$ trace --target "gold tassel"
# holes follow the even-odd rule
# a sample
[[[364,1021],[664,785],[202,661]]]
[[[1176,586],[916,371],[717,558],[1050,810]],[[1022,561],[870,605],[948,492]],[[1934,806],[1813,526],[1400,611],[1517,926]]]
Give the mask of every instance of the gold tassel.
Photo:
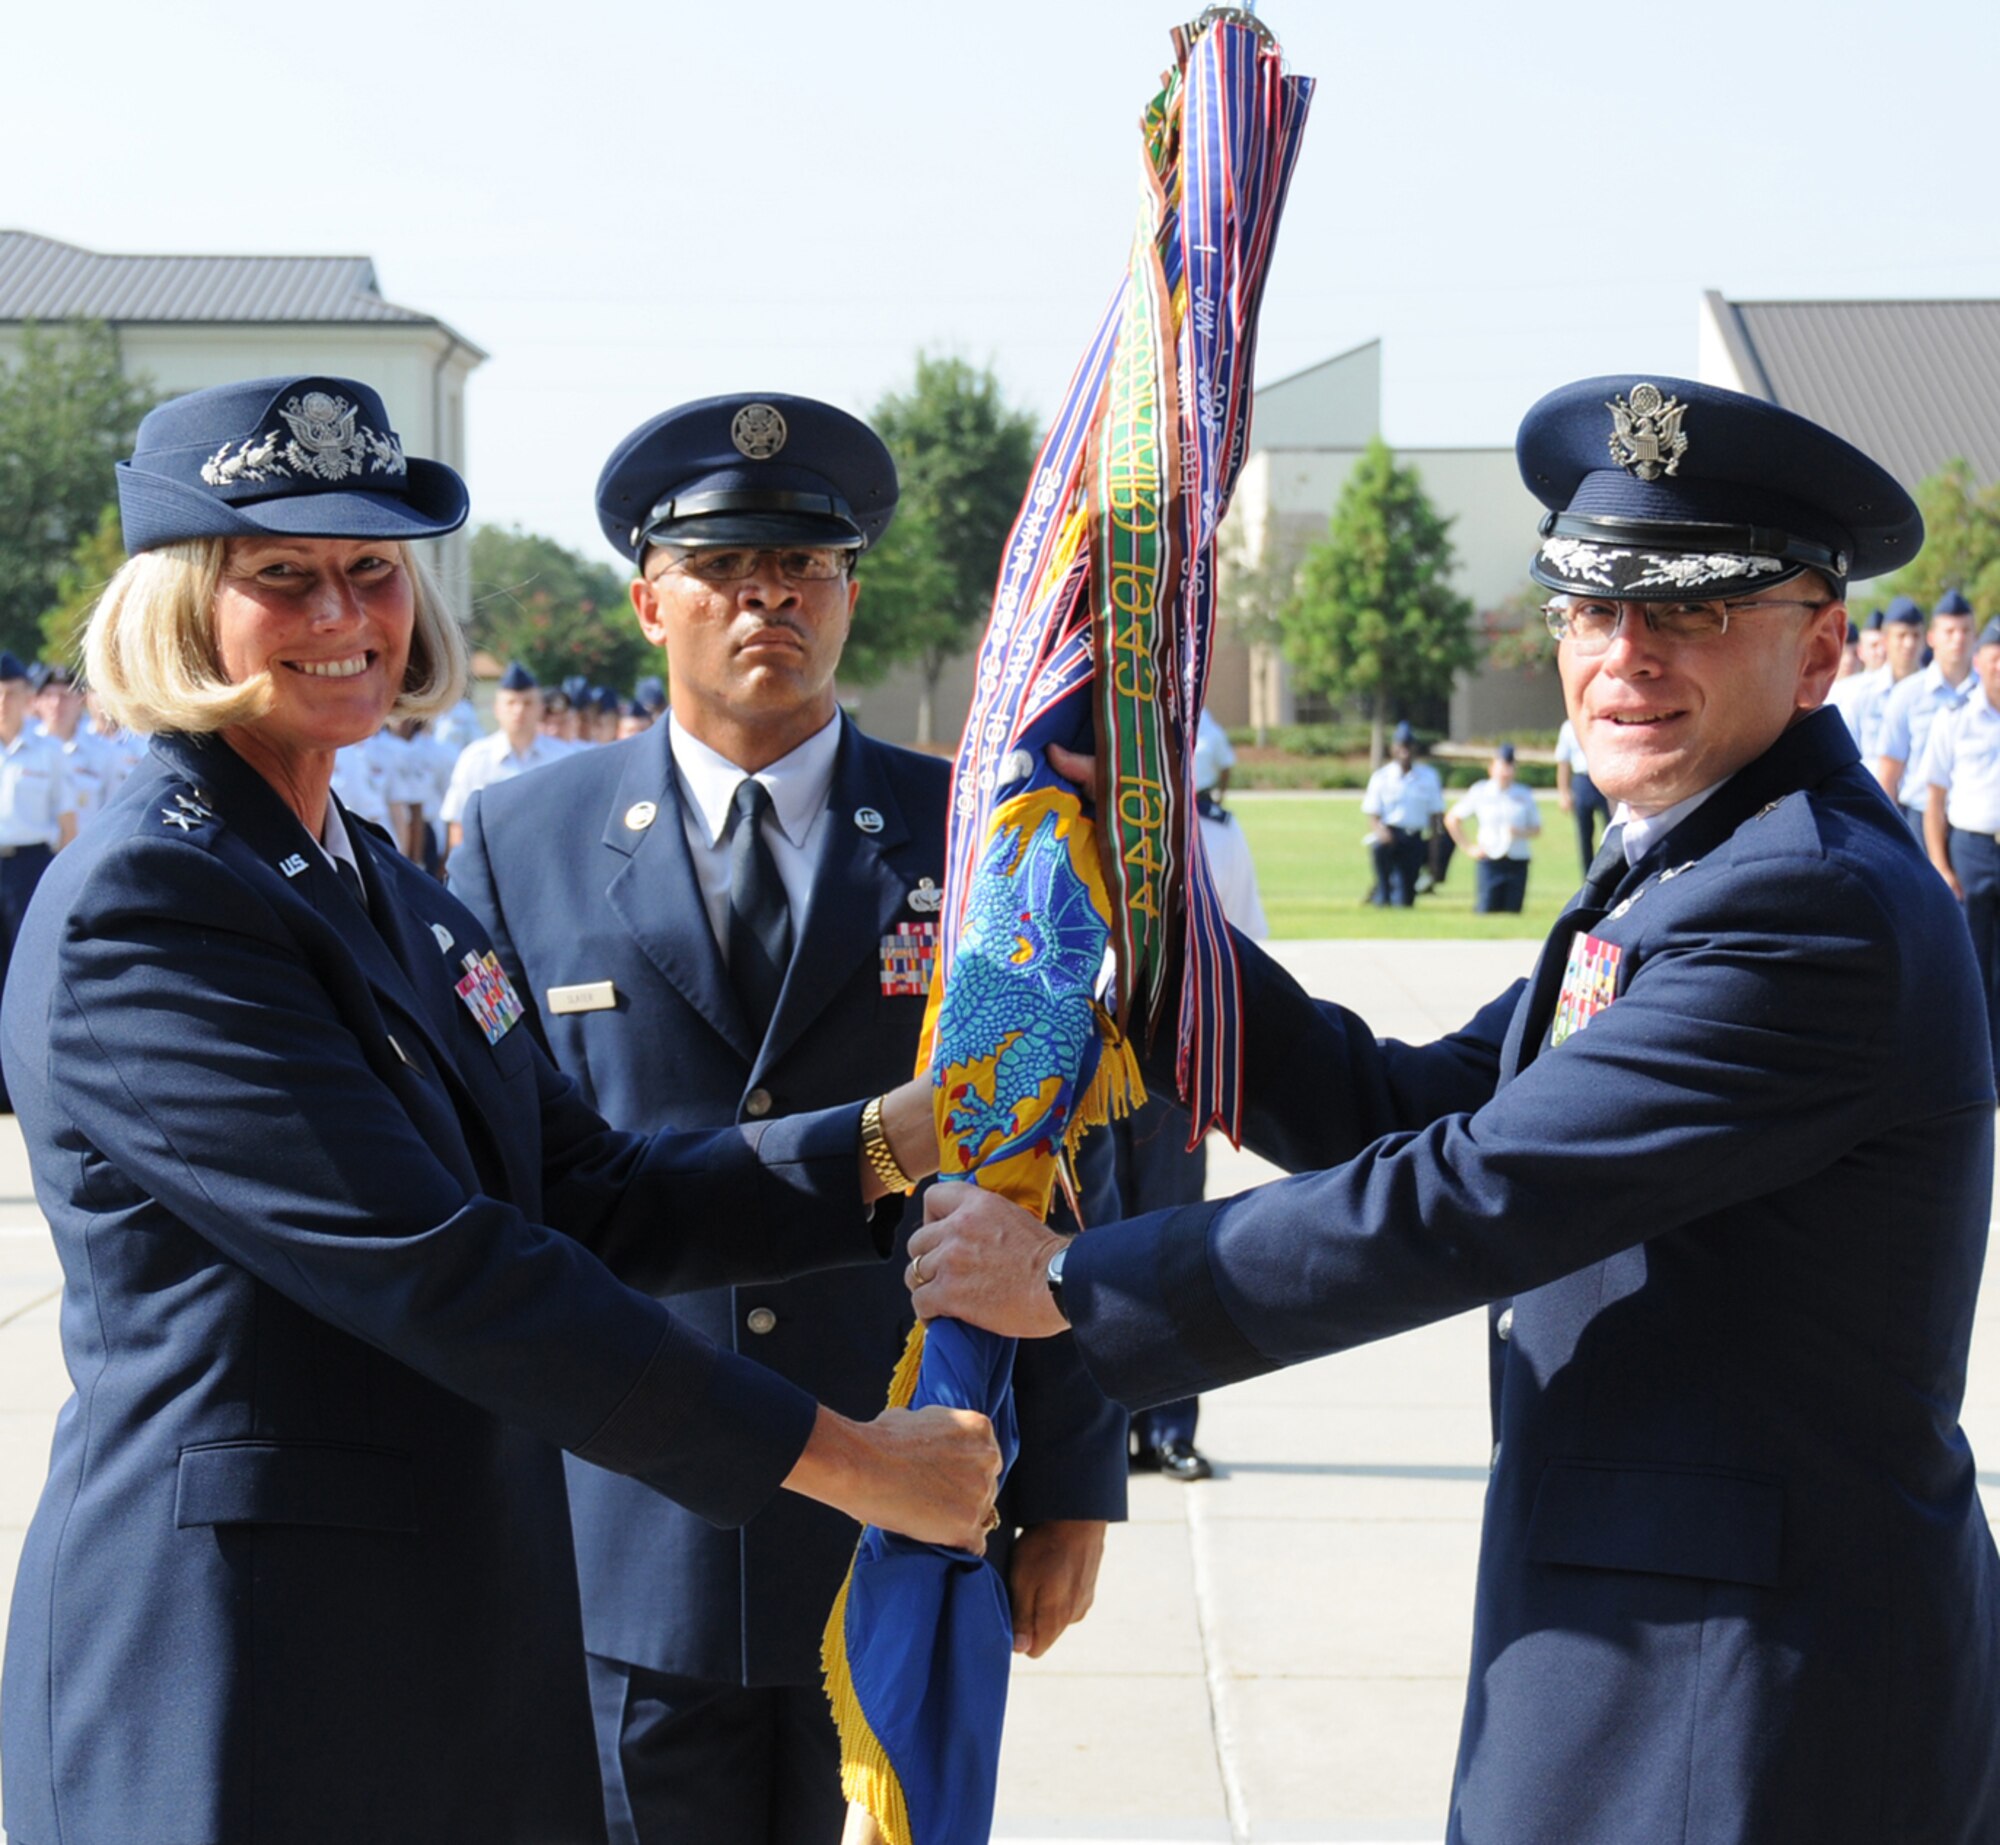
[[[913,1845],[905,1798],[893,1766],[869,1724],[854,1687],[845,1642],[845,1621],[852,1576],[852,1566],[840,1589],[823,1634],[822,1663],[826,1691],[841,1743],[841,1783],[851,1806],[841,1845]],[[924,1347],[925,1324],[920,1320],[913,1325],[888,1388],[887,1406],[907,1409],[915,1394]]]

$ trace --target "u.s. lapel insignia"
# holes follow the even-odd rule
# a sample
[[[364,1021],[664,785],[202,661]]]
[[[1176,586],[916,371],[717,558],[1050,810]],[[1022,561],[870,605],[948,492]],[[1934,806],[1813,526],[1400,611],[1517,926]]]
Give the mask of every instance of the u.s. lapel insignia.
[[[936,913],[941,907],[944,893],[930,877],[923,877],[916,888],[909,893],[907,900],[909,909],[921,915]]]
[[[1635,384],[1629,395],[1607,402],[1614,424],[1608,449],[1617,465],[1640,480],[1649,482],[1675,474],[1691,443],[1681,427],[1689,406],[1664,394],[1652,383]]]
[[[633,803],[622,816],[624,826],[631,831],[637,832],[647,830],[656,820],[658,812],[657,804],[649,800]]]
[[[431,932],[442,953],[449,953],[455,945],[455,939],[449,930],[441,924],[433,923],[431,927]]]
[[[463,976],[455,983],[455,990],[481,1028],[489,1044],[496,1044],[521,1018],[523,1009],[507,976],[490,949],[483,956],[469,953],[462,959]]]
[[[859,830],[870,835],[879,834],[883,829],[885,824],[882,814],[872,807],[865,806],[855,810],[854,823]]]
[[[928,995],[939,952],[939,925],[934,921],[896,924],[891,932],[880,937],[881,972],[881,992],[884,997]]]
[[[294,879],[303,874],[308,868],[308,861],[301,855],[295,852],[279,862],[278,869],[289,879]]]
[[[1558,1046],[1569,1036],[1584,1029],[1592,1018],[1612,1004],[1617,995],[1617,982],[1622,960],[1622,946],[1581,931],[1572,939],[1549,1037],[1550,1048]]]

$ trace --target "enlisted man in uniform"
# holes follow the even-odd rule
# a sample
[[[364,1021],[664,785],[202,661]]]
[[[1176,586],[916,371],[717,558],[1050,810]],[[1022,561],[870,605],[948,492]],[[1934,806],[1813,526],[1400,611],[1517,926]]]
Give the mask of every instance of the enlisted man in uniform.
[[[1927,636],[1933,657],[1931,663],[1902,681],[1884,699],[1876,748],[1875,772],[1885,790],[1898,801],[1919,842],[1923,840],[1928,790],[1919,773],[1931,726],[1938,716],[1960,709],[1975,691],[1971,660],[1975,624],[1973,607],[1955,589],[1946,593],[1933,610]]]
[[[1370,848],[1376,880],[1369,902],[1379,906],[1410,907],[1414,902],[1419,874],[1425,869],[1428,834],[1435,828],[1444,808],[1442,787],[1434,767],[1415,761],[1415,735],[1408,722],[1399,722],[1392,736],[1391,760],[1372,773],[1361,802],[1361,811],[1370,821]]]
[[[1580,875],[1586,875],[1597,850],[1597,824],[1610,822],[1610,804],[1590,779],[1588,764],[1571,723],[1566,719],[1560,728],[1555,745],[1557,802],[1560,809],[1573,818],[1577,834]]]
[[[773,395],[692,402],[650,420],[617,447],[597,486],[602,528],[638,574],[630,592],[640,628],[666,654],[671,720],[475,797],[450,869],[452,886],[489,925],[538,1035],[609,1119],[689,1127],[771,1119],[903,1080],[914,1064],[942,902],[949,763],[871,740],[837,711],[833,679],[859,595],[855,561],[888,524],[898,496],[894,461],[873,431],[841,411],[805,398]],[[612,1839],[734,1845],[837,1845],[846,1818],[819,1643],[859,1533],[851,1521],[777,1504],[740,1533],[720,1531],[595,1467],[569,1470],[586,1632]],[[1013,1595],[1016,1647],[1037,1654],[1090,1605],[1106,1520],[1124,1515],[1125,1420],[1084,1377],[1067,1345],[1026,1355],[1016,1374],[1023,1440],[991,1552]],[[843,1404],[880,1407],[912,1314],[897,1276],[826,1276],[794,1284],[680,1294],[675,1312],[719,1342]]]
[[[1978,688],[1959,710],[1945,715],[1932,725],[1923,765],[1927,794],[1924,836],[1931,861],[1961,901],[1986,992],[1988,1020],[1996,1068],[2000,1071],[2000,618],[1994,618],[1981,631],[1972,660]]]
[[[99,810],[123,780],[126,768],[115,747],[89,724],[85,696],[69,666],[55,665],[41,669],[34,694],[33,714],[42,731],[61,747],[68,773],[69,789],[79,832]]]
[[[1898,596],[1885,611],[1873,612],[1863,638],[1865,656],[1873,639],[1881,655],[1866,673],[1836,684],[1827,701],[1840,710],[1856,740],[1864,763],[1873,767],[1878,757],[1883,715],[1892,690],[1922,668],[1924,617],[1920,604],[1908,596]]]
[[[1526,980],[1435,1046],[1390,1044],[1242,943],[1247,1142],[1302,1178],[1061,1240],[989,1192],[939,1186],[913,1244],[918,1308],[1023,1337],[1070,1327],[1097,1380],[1132,1405],[1217,1387],[1511,1295],[1450,1845],[1863,1844],[2000,1840],[2000,1570],[1959,1416],[1992,1199],[1995,1085],[1977,974],[1960,911],[1864,770],[1839,715],[1821,709],[1842,645],[1846,583],[1908,564],[1922,540],[1918,510],[1889,473],[1827,431],[1770,403],[1672,377],[1623,375],[1561,388],[1529,411],[1516,445],[1525,485],[1549,508],[1532,574],[1548,588],[1565,699],[1596,779],[1626,812]]]
[[[447,831],[447,851],[455,849],[460,840],[466,805],[476,791],[562,759],[577,746],[543,733],[543,696],[533,673],[516,661],[503,672],[494,699],[496,730],[464,748],[453,771],[440,811]]]
[[[1491,760],[1488,777],[1476,783],[1447,811],[1443,823],[1456,845],[1476,861],[1475,911],[1479,913],[1519,913],[1524,903],[1533,840],[1541,831],[1540,808],[1532,790],[1518,784],[1515,746],[1502,742]],[[1476,828],[1476,839],[1468,839],[1464,828],[1469,819]]]
[[[35,693],[28,667],[10,651],[0,650],[0,984],[4,983],[25,911],[54,852],[76,837],[77,816],[68,763],[61,745],[31,722]],[[0,1077],[0,1112],[12,1112],[3,1081]]]

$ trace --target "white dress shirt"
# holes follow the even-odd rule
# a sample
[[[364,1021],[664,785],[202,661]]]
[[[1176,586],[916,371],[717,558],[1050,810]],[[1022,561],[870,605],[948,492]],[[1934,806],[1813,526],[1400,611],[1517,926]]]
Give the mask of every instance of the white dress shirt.
[[[771,794],[771,807],[762,829],[787,898],[795,944],[802,937],[819,843],[825,832],[827,804],[839,742],[840,727],[837,713],[821,730],[784,757],[754,774]],[[669,744],[679,786],[686,837],[711,927],[726,959],[734,797],[747,772],[688,733],[669,715]]]

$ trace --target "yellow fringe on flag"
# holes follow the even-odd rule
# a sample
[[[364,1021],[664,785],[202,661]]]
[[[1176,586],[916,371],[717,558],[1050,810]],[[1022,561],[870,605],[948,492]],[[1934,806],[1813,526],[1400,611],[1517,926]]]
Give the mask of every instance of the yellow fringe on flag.
[[[851,1804],[846,1837],[854,1845],[914,1845],[901,1783],[883,1747],[872,1731],[853,1685],[845,1643],[845,1621],[853,1570],[850,1566],[831,1611],[822,1639],[822,1665],[826,1691],[841,1743],[843,1793]],[[913,1399],[920,1372],[925,1340],[925,1323],[914,1322],[888,1388],[887,1407],[907,1408]],[[851,1809],[865,1809],[877,1828],[874,1840],[865,1833],[855,1837],[856,1813]]]

